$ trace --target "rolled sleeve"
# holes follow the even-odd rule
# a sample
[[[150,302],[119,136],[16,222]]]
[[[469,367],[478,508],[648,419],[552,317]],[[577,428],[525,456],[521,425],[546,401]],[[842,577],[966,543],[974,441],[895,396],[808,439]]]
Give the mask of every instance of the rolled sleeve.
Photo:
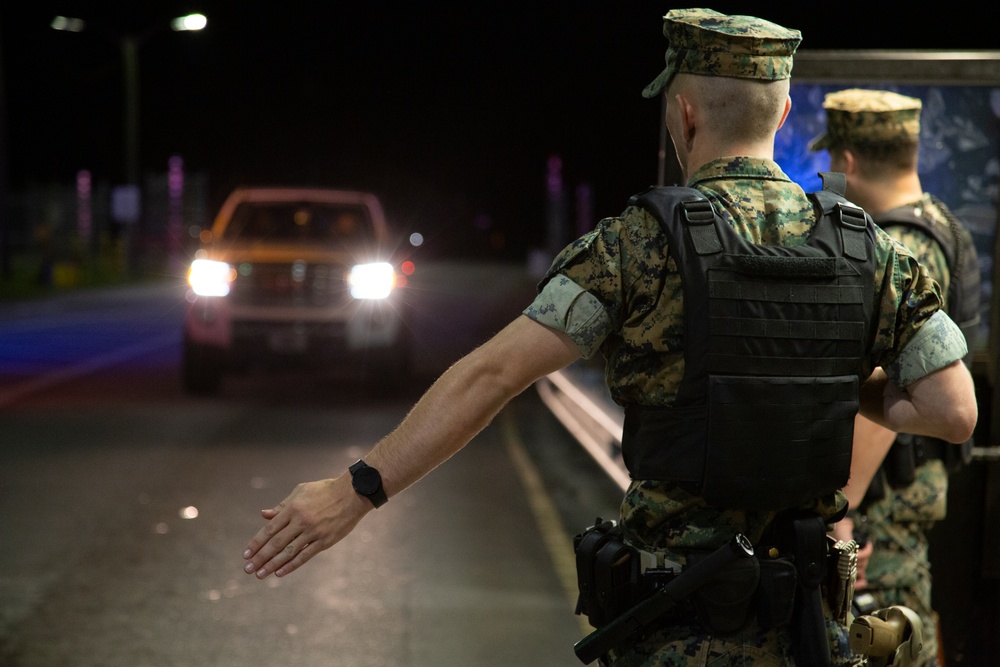
[[[599,300],[570,279],[557,273],[548,280],[535,299],[522,313],[528,317],[546,326],[566,333],[580,350],[583,357],[588,359],[594,356],[611,329],[610,318]]]
[[[897,386],[904,387],[925,376],[965,357],[968,351],[967,342],[959,327],[947,314],[939,310],[919,329],[894,362],[886,365],[884,369],[890,381]]]

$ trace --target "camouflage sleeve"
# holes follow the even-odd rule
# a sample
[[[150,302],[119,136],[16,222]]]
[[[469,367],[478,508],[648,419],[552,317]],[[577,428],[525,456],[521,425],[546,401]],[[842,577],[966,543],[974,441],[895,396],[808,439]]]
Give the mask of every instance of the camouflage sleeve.
[[[902,350],[907,347],[920,330],[942,306],[943,301],[938,283],[932,279],[926,268],[919,263],[911,251],[876,226],[876,273],[878,324],[871,359],[872,367],[879,366],[887,368],[898,364]]]
[[[525,315],[541,324],[566,333],[579,348],[584,358],[589,359],[598,351],[601,344],[610,331],[610,320],[602,305],[596,298],[564,275],[556,274],[544,284],[537,297],[524,311]]]
[[[611,311],[620,306],[621,276],[620,236],[623,224],[621,218],[607,218],[599,222],[593,230],[570,243],[556,256],[542,281],[538,296],[528,308],[523,311],[525,315],[545,325],[566,333],[578,346],[584,358],[592,358],[616,325]]]
[[[919,329],[894,362],[884,367],[890,381],[897,386],[904,387],[929,374],[965,357],[968,351],[965,339],[960,329],[944,311],[939,310]]]
[[[947,259],[941,246],[927,233],[912,227],[900,225],[887,227],[885,231],[896,240],[906,246],[922,265],[926,267],[928,274],[939,284],[942,297],[946,296],[949,288],[950,276]],[[945,302],[945,308],[949,305]]]

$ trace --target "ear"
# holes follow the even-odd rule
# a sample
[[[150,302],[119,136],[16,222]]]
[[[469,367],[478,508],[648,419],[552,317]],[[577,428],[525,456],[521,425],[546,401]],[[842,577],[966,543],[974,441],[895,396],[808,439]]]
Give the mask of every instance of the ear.
[[[789,114],[792,104],[790,96],[786,96],[785,104],[783,113],[776,129],[780,129],[783,125]]]
[[[694,137],[696,129],[695,112],[694,106],[686,95],[678,92],[675,96],[675,101],[683,136],[683,141],[689,146]]]
[[[847,175],[852,176],[856,174],[858,170],[858,162],[856,157],[849,149],[841,149],[841,159],[842,157],[844,167],[843,172]]]

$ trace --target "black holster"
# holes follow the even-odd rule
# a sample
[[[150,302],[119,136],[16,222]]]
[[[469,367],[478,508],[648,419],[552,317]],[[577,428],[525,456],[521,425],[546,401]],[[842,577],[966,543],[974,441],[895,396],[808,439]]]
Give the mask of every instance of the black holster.
[[[830,664],[830,641],[827,635],[822,586],[827,583],[829,543],[826,533],[826,523],[820,515],[785,512],[778,515],[768,528],[757,551],[761,554],[761,584],[758,596],[758,625],[764,630],[789,623],[792,645],[792,652],[797,664],[813,667],[824,667]],[[765,554],[777,554],[777,558],[768,559]]]
[[[793,522],[796,542],[795,563],[799,585],[796,594],[792,623],[792,648],[797,664],[805,665],[826,666],[831,664],[830,646],[825,623],[822,593],[820,585],[826,578],[826,563],[827,547],[825,523],[819,516],[805,519],[798,519]]]
[[[600,627],[629,608],[648,591],[642,589],[640,577],[640,560],[636,550],[625,544],[622,538],[622,529],[613,521],[603,521],[598,517],[594,525],[574,537],[579,592],[576,613],[587,616],[593,627]]]
[[[758,558],[738,559],[715,571],[711,580],[703,582],[686,603],[693,607],[683,614],[684,621],[698,623],[710,634],[724,636],[740,631],[755,617],[762,630],[791,625],[793,648],[800,664],[822,666],[830,663],[821,585],[826,582],[828,545],[824,520],[816,514],[800,517],[782,514],[773,522]],[[667,570],[641,570],[640,553],[622,541],[622,528],[612,521],[598,521],[574,539],[579,591],[576,613],[586,615],[594,628],[601,628],[656,592],[680,573]],[[709,554],[690,554],[684,572],[695,566]],[[766,556],[772,545],[779,557]]]
[[[888,451],[883,464],[889,484],[895,489],[903,488],[915,482],[917,465],[915,449],[915,436],[908,434],[898,434],[895,441]]]

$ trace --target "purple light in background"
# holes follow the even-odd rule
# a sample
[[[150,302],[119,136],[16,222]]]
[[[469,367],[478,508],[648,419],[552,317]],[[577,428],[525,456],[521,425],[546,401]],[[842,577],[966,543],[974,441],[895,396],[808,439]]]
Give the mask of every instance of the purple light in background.
[[[92,209],[91,205],[92,185],[91,174],[89,170],[79,170],[76,175],[77,219],[77,231],[80,241],[85,247],[88,246],[92,230]]]
[[[546,223],[547,249],[553,254],[561,248],[567,240],[568,233],[567,212],[568,205],[567,194],[564,190],[563,181],[563,161],[559,155],[550,155],[547,161],[547,200]]]
[[[553,155],[548,158],[547,165],[547,191],[551,194],[561,194],[563,186],[562,173],[562,160],[560,156]]]
[[[183,159],[179,156],[171,156],[168,161],[168,191],[171,201],[181,198],[183,191]]]
[[[168,192],[168,252],[172,268],[182,273],[185,269],[186,259],[183,253],[183,187],[184,183],[183,160],[180,156],[171,156],[168,160],[168,174],[167,178]]]

